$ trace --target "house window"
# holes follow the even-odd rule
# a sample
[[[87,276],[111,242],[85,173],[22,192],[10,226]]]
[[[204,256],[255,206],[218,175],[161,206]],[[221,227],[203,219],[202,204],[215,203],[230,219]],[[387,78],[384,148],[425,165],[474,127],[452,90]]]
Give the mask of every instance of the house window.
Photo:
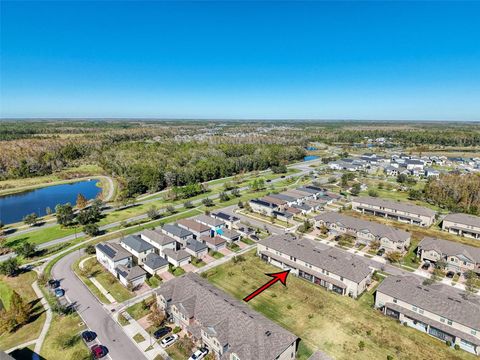
[[[471,330],[471,333],[472,335],[476,335],[476,331],[475,330]]]
[[[440,322],[445,323],[445,319],[444,318],[440,318]]]
[[[421,309],[420,308],[418,312],[421,314],[422,314],[425,312]]]
[[[452,325],[452,321],[450,320],[448,320],[447,323],[448,325]]]
[[[397,299],[394,298],[393,301],[395,303],[397,303]]]
[[[417,307],[416,306],[412,306],[412,310],[416,312],[417,311]]]
[[[342,277],[340,277],[340,280],[343,281],[345,279]]]

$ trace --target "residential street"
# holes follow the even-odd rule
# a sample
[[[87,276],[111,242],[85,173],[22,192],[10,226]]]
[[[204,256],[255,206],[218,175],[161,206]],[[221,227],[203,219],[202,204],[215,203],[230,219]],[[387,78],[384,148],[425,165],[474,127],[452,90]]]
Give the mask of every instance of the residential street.
[[[78,312],[89,328],[97,333],[99,342],[108,348],[110,357],[114,360],[121,360],[144,359],[145,357],[141,351],[137,348],[129,337],[124,332],[120,325],[115,322],[105,308],[97,300],[88,289],[76,276],[71,268],[72,264],[81,256],[78,250],[61,259],[52,269],[52,276],[61,281],[61,285],[70,301],[75,304]]]

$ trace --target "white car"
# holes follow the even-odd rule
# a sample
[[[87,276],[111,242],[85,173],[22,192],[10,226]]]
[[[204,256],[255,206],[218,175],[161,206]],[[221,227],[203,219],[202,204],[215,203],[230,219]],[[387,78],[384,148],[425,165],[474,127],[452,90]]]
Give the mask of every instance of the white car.
[[[178,339],[178,335],[174,334],[172,335],[170,335],[161,340],[161,343],[160,343],[163,348],[165,348],[171,345],[177,341]]]
[[[208,349],[204,348],[200,348],[200,349],[196,351],[192,354],[188,360],[200,360],[204,358],[208,353],[209,352]]]

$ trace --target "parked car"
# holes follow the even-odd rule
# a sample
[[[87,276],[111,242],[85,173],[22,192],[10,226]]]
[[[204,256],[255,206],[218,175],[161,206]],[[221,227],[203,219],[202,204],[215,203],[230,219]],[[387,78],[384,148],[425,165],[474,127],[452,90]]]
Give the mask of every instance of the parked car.
[[[162,340],[161,341],[160,343],[163,348],[165,348],[171,345],[177,341],[178,337],[178,335],[174,334],[166,337]]]
[[[64,296],[65,292],[64,290],[60,288],[56,288],[55,291],[55,295],[56,297],[60,297]]]
[[[93,341],[96,337],[96,333],[92,331],[87,330],[87,331],[82,332],[81,336],[85,342],[89,342]]]
[[[428,270],[429,269],[431,264],[429,263],[431,262],[426,261],[422,266],[421,268],[424,270]]]
[[[266,181],[267,183],[271,182],[271,179],[267,179]]]
[[[168,327],[164,327],[157,330],[153,333],[153,336],[157,339],[159,339],[163,337],[168,334],[171,330],[172,329]]]
[[[59,281],[54,279],[50,279],[48,282],[49,287],[53,289],[58,288],[60,286],[60,282]]]
[[[255,241],[259,241],[260,239],[259,240],[258,236],[254,235],[250,235],[250,238]]]
[[[281,177],[282,179],[286,177],[287,176],[283,175]]]
[[[383,256],[385,252],[385,250],[386,249],[382,248],[378,250],[377,253],[378,256]]]
[[[208,353],[210,351],[206,348],[205,347],[201,348],[196,351],[190,356],[188,360],[200,360],[204,358]]]
[[[95,345],[91,347],[91,351],[92,355],[95,359],[99,359],[102,358],[107,355],[108,351],[107,348],[102,345]]]
[[[455,272],[451,271],[448,271],[446,275],[447,278],[453,278],[455,276]]]

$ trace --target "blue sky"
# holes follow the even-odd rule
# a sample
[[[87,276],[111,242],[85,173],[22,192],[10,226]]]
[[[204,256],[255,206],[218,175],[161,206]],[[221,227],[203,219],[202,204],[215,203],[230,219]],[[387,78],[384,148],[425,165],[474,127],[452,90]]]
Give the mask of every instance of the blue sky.
[[[1,20],[0,117],[151,117],[174,118],[254,118],[480,120],[480,2],[215,2],[122,2],[109,1],[89,2],[1,1]]]

